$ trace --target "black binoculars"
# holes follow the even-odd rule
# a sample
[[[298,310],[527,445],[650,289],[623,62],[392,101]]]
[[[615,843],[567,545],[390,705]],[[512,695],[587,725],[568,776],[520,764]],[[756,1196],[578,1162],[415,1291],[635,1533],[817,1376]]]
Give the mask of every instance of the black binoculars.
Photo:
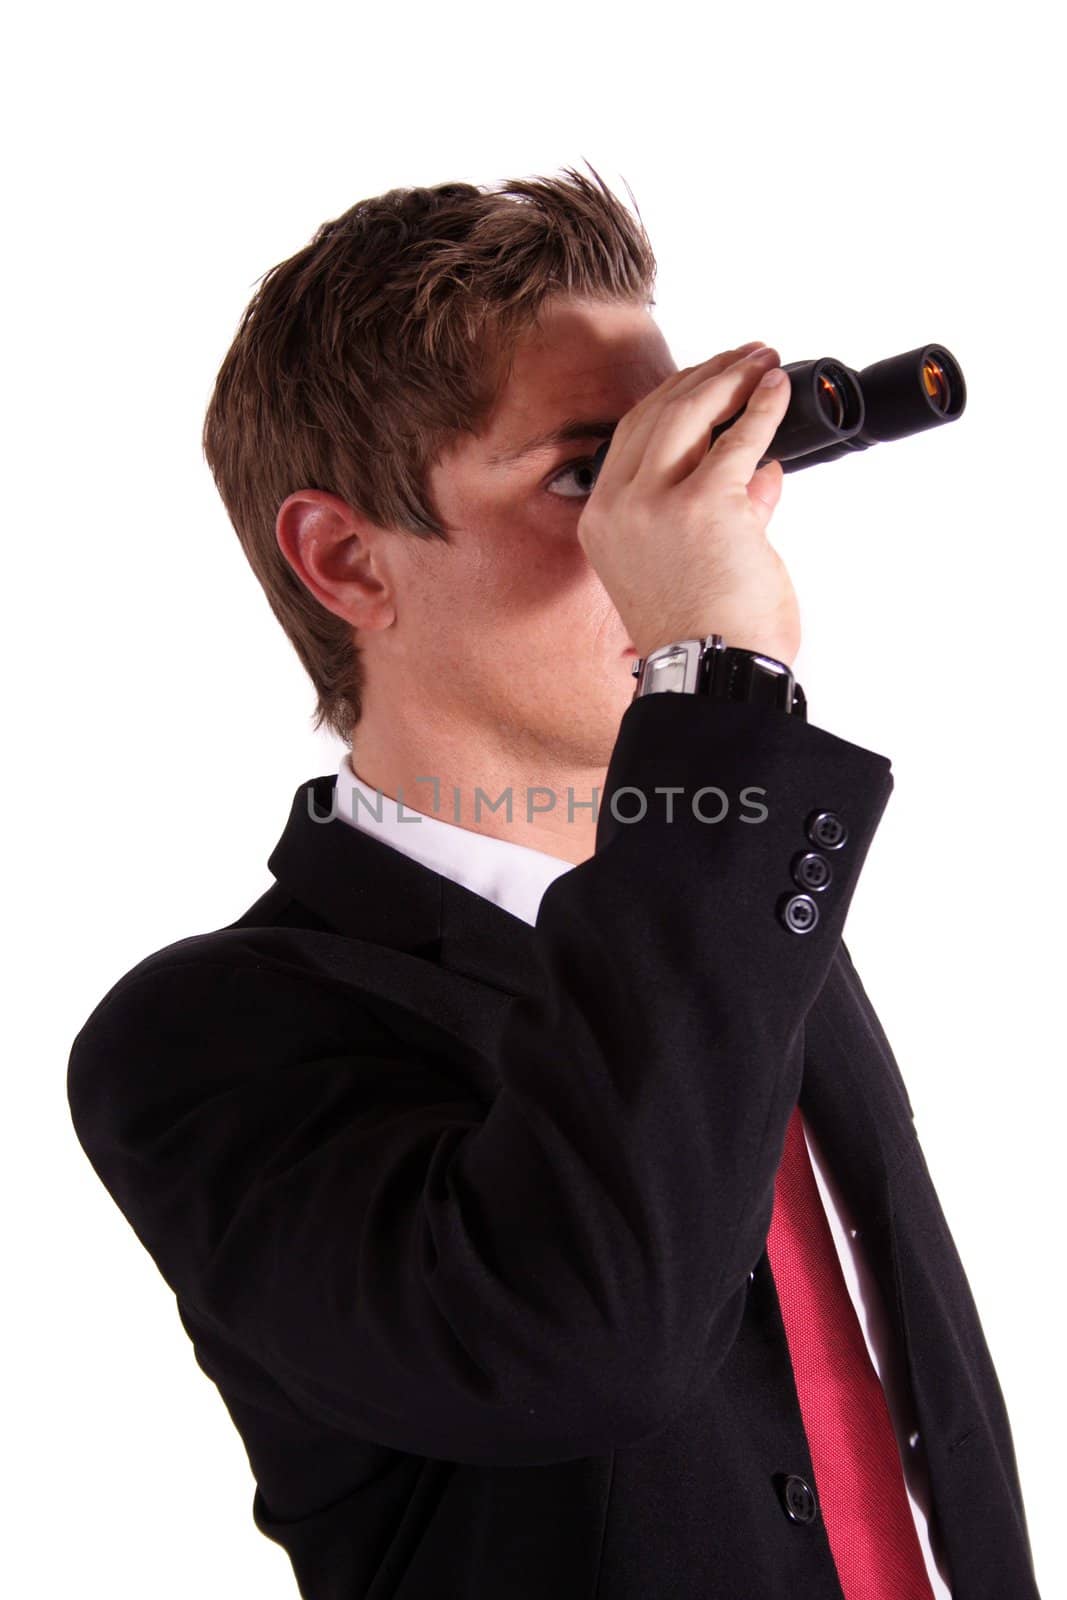
[[[945,346],[928,344],[857,370],[832,357],[783,364],[783,370],[790,375],[791,397],[785,414],[760,465],[779,459],[786,473],[863,450],[876,443],[898,439],[958,419],[966,404],[965,384],[959,364]],[[743,408],[712,430],[708,447],[742,415]],[[610,445],[609,440],[599,447],[592,460],[592,471],[598,475]]]

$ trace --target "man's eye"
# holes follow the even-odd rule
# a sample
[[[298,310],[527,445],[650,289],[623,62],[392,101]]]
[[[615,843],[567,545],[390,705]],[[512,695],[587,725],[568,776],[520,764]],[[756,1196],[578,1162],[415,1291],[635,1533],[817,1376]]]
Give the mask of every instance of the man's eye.
[[[570,463],[554,476],[546,486],[546,492],[556,493],[554,486],[569,475],[584,472],[588,477],[583,489],[580,485],[578,494],[559,492],[559,498],[581,498],[590,494],[595,486],[597,476],[593,457],[588,457]]]

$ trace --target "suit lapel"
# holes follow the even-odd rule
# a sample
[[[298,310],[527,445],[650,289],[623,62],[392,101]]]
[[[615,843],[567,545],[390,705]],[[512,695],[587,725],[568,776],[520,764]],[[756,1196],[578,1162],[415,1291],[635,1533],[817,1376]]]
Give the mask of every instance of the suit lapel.
[[[513,998],[530,991],[538,980],[534,929],[502,907],[418,862],[335,814],[335,773],[311,779],[297,790],[286,827],[267,862],[279,885],[326,924],[322,960],[335,966],[338,960],[329,928],[355,942],[344,953],[345,976],[350,983],[355,975],[380,1009],[401,1013],[404,1033],[462,1058],[470,1084],[487,1103],[495,1097],[500,1083],[497,1065],[500,1038]]]
[[[348,937],[428,957],[453,971],[512,995],[525,991],[531,981],[533,932],[529,925],[493,902],[416,861],[336,814],[334,773],[310,780],[297,790],[286,827],[267,863],[273,875],[299,900]]]

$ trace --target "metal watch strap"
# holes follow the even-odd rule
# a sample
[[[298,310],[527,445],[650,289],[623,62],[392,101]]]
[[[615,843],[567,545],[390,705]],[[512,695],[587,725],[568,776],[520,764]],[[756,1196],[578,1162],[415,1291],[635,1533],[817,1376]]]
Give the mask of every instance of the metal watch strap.
[[[727,646],[721,635],[713,634],[704,637],[684,640],[661,646],[634,662],[632,672],[637,681],[634,699],[651,693],[670,692],[701,694],[709,698],[768,706],[806,718],[806,699],[790,668],[779,660],[743,648]]]

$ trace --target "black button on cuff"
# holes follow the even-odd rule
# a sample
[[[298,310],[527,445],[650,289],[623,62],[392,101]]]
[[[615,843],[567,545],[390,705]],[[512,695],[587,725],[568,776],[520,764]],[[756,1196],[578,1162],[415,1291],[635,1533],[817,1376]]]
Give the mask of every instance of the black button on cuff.
[[[807,1524],[813,1522],[818,1514],[818,1506],[814,1492],[806,1480],[798,1475],[792,1474],[786,1476],[782,1488],[782,1498],[786,1513],[793,1522]]]
[[[811,814],[807,821],[806,832],[811,842],[824,849],[837,849],[846,842],[848,835],[846,826],[840,815],[831,811],[820,811]]]
[[[819,919],[819,911],[816,902],[807,894],[797,894],[787,897],[780,903],[778,912],[780,920],[789,931],[799,934],[809,933],[816,926]]]
[[[826,858],[816,852],[807,852],[795,856],[792,863],[792,874],[795,880],[802,888],[814,892],[820,892],[828,886],[832,879],[832,868]]]

